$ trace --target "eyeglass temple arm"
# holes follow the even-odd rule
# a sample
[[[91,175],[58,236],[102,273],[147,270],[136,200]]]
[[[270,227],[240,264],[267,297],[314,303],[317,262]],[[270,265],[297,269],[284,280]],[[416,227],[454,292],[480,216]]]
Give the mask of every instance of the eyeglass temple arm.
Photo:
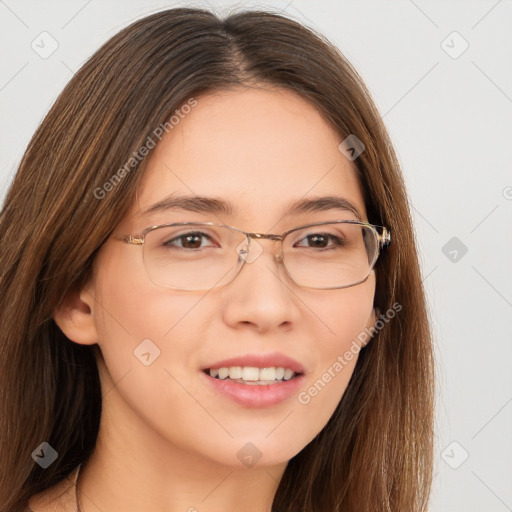
[[[391,234],[389,230],[386,229],[388,228],[382,227],[382,234],[378,232],[377,232],[379,243],[381,248],[388,246],[391,242]]]
[[[138,245],[143,245],[144,243],[143,237],[139,235],[131,236],[133,235],[130,234],[126,235],[122,235],[115,237],[117,239],[129,244]]]

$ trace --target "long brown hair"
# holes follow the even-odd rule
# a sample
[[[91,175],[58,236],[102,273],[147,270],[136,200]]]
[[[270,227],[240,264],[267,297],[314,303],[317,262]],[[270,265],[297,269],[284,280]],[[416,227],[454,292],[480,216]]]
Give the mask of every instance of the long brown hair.
[[[399,165],[385,127],[361,78],[340,52],[321,35],[284,16],[260,11],[235,12],[224,19],[202,9],[180,8],[158,12],[123,29],[95,53],[69,82],[32,138],[7,195],[0,218],[0,512],[23,512],[30,497],[60,481],[93,452],[101,413],[101,388],[93,350],[98,347],[82,346],[67,339],[51,317],[68,290],[82,286],[87,281],[95,255],[132,202],[147,159],[132,167],[99,200],[94,191],[102,188],[159,127],[189,99],[211,91],[264,83],[294,91],[312,103],[342,138],[354,133],[366,148],[355,161],[370,222],[391,228],[392,242],[378,260],[375,305],[384,313],[397,302],[403,310],[374,334],[372,341],[361,351],[350,384],[329,422],[310,444],[289,461],[273,502],[273,512],[393,511],[418,512],[427,508],[431,482],[433,433],[433,360],[431,336],[407,197]],[[45,440],[58,452],[57,460],[45,470],[35,463],[30,454]]]

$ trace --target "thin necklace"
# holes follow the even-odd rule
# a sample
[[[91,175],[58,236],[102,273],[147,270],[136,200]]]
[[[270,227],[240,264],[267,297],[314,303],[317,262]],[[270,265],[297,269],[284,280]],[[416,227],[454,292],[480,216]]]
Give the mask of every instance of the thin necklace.
[[[75,477],[75,484],[74,482],[75,489],[76,512],[82,512],[79,502],[78,495],[78,485],[77,487],[79,472],[80,474],[81,465],[82,465],[81,463],[78,467],[78,469],[77,473]]]

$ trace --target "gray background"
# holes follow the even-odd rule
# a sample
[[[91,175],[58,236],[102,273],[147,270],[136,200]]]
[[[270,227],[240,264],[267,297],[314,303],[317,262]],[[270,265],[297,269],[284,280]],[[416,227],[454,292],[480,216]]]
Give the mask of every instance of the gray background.
[[[431,511],[497,512],[512,511],[512,271],[512,174],[511,170],[512,100],[512,2],[508,0],[443,2],[422,0],[392,1],[278,1],[270,3],[127,1],[28,1],[0,0],[0,132],[0,200],[2,199],[32,133],[71,76],[100,44],[137,18],[170,6],[212,6],[221,14],[231,6],[268,7],[294,17],[329,37],[359,70],[380,109],[399,154],[410,195],[435,338],[438,381],[437,397],[436,464]],[[44,55],[58,44],[53,54]]]

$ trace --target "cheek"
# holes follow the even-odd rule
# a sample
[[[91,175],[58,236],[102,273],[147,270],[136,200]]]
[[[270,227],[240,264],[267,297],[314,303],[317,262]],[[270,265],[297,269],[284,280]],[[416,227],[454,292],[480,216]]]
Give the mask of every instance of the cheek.
[[[151,339],[158,345],[164,345],[170,337],[170,333],[178,327],[201,298],[199,294],[181,293],[156,286],[148,279],[142,260],[142,248],[135,246],[121,246],[124,251],[115,246],[97,257],[93,285],[96,306],[94,313],[102,350],[109,350],[111,346],[115,347],[118,356],[125,352],[133,354],[133,349],[145,339]]]
[[[310,374],[297,396],[297,401],[302,409],[300,413],[305,421],[309,421],[311,430],[316,432],[320,431],[330,418],[344,393],[354,370],[362,343],[369,338],[368,330],[373,324],[372,314],[375,284],[373,274],[368,281],[358,286],[338,291],[319,303],[321,313],[322,327],[315,337],[314,369]]]
[[[105,407],[114,418],[123,418],[123,425],[139,432],[147,432],[148,427],[180,445],[193,449],[204,436],[204,424],[211,424],[211,418],[192,397],[200,397],[190,379],[199,373],[195,364],[197,351],[206,335],[209,323],[207,310],[201,294],[181,293],[154,286],[147,278],[144,270],[139,272],[135,263],[128,268],[133,269],[128,279],[125,271],[105,261],[105,265],[100,265],[95,280],[95,317],[102,357],[101,366],[102,384],[106,396]],[[214,446],[209,449],[214,457],[216,452]],[[108,392],[115,387],[116,393]],[[221,429],[219,436],[226,435]]]
[[[315,298],[315,310],[318,314],[320,322],[315,324],[321,328],[318,350],[323,359],[338,353],[351,345],[351,341],[367,328],[374,324],[372,316],[375,288],[375,277],[373,272],[366,282],[356,286],[339,290],[334,290],[330,293],[325,293]]]
[[[147,277],[138,247],[128,247],[122,254],[115,248],[98,256],[93,285],[95,300],[94,316],[101,350],[108,372],[108,376],[114,383],[123,379],[128,386],[128,381],[134,382],[131,401],[149,405],[159,399],[165,404],[172,400],[179,387],[165,370],[169,368],[173,374],[188,371],[187,364],[191,365],[193,353],[197,349],[190,339],[190,331],[195,329],[200,337],[202,323],[198,318],[196,306],[201,299],[200,295],[174,292],[155,286]],[[155,394],[155,389],[162,390],[162,395]]]

